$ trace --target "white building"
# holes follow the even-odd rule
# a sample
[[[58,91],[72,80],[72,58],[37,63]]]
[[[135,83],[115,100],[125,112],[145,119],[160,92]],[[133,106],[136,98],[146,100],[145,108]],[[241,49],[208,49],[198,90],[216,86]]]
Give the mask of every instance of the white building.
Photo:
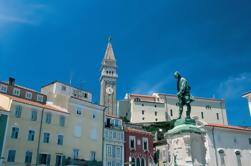
[[[153,93],[152,95],[132,94],[126,94],[125,99],[118,102],[118,117],[125,117],[132,123],[144,123],[155,122],[168,121],[177,118],[179,113],[178,108],[178,100],[176,95],[171,94],[167,94]],[[209,123],[222,124],[228,124],[224,100],[220,99],[207,98],[197,97],[193,97],[194,101],[191,104],[192,111],[190,116],[196,119],[201,119]],[[184,106],[183,116],[185,116],[186,109]]]
[[[179,161],[178,166],[181,162],[186,165],[191,165],[190,161],[187,158],[187,156],[192,156],[193,160],[192,162],[195,163],[197,159],[197,165],[196,166],[201,164],[207,166],[250,166],[251,158],[251,129],[237,126],[231,126],[219,124],[208,124],[201,121],[197,121],[197,125],[205,131],[205,132],[201,137],[195,136],[196,134],[182,133],[176,137],[174,137],[172,142],[176,143],[179,150],[174,150],[169,147],[174,144],[168,144],[166,139],[155,142],[156,150],[159,150],[159,166],[164,166],[173,165],[175,161],[175,155]],[[190,134],[192,139],[187,139]],[[198,146],[198,142],[203,143]]]
[[[207,162],[209,166],[223,166],[221,165],[228,166],[250,166],[251,160],[251,130],[250,128],[246,128],[235,126],[231,126],[211,124],[207,124],[204,128],[206,129],[206,136],[207,152],[207,157],[206,162]]]
[[[247,98],[248,102],[248,103],[250,114],[251,117],[251,91],[250,91],[246,93],[241,96]]]
[[[120,166],[124,165],[124,133],[123,129],[122,120],[118,118],[106,115],[105,117],[104,132],[104,143],[103,161],[103,165],[106,166]]]

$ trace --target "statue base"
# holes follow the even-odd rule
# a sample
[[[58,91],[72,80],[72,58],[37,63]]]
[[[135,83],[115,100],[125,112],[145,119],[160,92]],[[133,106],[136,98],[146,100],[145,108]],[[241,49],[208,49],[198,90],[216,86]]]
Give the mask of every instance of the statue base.
[[[178,119],[175,123],[175,127],[171,130],[170,130],[164,135],[167,142],[167,150],[169,154],[167,154],[169,157],[170,165],[187,166],[205,166],[206,164],[205,158],[206,154],[205,137],[205,130],[197,126],[194,119]]]

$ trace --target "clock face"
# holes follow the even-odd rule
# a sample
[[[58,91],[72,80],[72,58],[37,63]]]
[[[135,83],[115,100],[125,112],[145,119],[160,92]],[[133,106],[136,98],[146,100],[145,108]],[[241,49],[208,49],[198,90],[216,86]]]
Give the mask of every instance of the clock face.
[[[113,93],[113,88],[111,87],[107,87],[106,89],[106,93],[110,95]]]

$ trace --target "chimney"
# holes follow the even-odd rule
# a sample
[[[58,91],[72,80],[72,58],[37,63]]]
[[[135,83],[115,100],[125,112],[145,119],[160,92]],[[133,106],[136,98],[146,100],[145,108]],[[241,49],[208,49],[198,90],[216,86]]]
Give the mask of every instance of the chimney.
[[[14,86],[15,84],[15,78],[11,77],[9,77],[9,84],[10,86]]]

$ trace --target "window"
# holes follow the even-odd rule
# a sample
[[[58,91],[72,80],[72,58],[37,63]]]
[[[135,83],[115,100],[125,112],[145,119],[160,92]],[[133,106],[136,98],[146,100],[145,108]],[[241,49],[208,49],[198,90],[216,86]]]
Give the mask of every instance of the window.
[[[49,124],[51,123],[52,116],[51,113],[46,113],[46,123]]]
[[[135,98],[134,101],[136,102],[140,102],[141,101],[140,98]]]
[[[107,145],[107,153],[110,158],[112,155],[112,149],[111,151],[112,147],[111,145]]]
[[[32,121],[36,121],[37,119],[37,112],[34,108],[31,113],[31,119]]]
[[[7,85],[0,84],[0,92],[2,92],[7,93],[7,89],[8,89]]]
[[[116,139],[116,135],[117,135],[116,131],[113,131],[113,139]]]
[[[92,118],[95,119],[96,118],[96,114],[94,112]]]
[[[12,129],[11,138],[16,139],[18,138],[19,130],[20,129],[16,127],[12,127]]]
[[[144,110],[142,110],[142,115],[144,115]]]
[[[158,121],[158,118],[156,118],[155,121]]]
[[[50,165],[50,161],[51,157],[49,154],[40,154],[39,157],[39,164]]]
[[[88,98],[88,94],[86,93],[84,93],[84,98]]]
[[[206,105],[206,109],[209,110],[211,110],[211,106],[210,105]]]
[[[144,104],[141,105],[144,106]]]
[[[216,113],[217,119],[218,121],[219,119],[219,113]]]
[[[131,161],[131,166],[135,166],[135,158],[132,158]]]
[[[238,166],[242,166],[241,159],[241,154],[240,150],[235,150],[235,152],[237,160],[237,164]]]
[[[143,149],[144,151],[148,151],[148,138],[143,138]]]
[[[43,96],[41,95],[37,95],[37,101],[42,102],[43,102]]]
[[[65,156],[61,155],[60,155],[56,155],[56,162],[55,166],[62,166],[66,164],[64,164]]]
[[[78,159],[79,155],[79,149],[73,149],[73,159]]]
[[[20,89],[16,88],[14,88],[13,91],[13,95],[18,96],[20,96]]]
[[[28,141],[34,141],[35,133],[35,131],[31,130],[29,130],[28,135]]]
[[[66,86],[62,85],[61,89],[62,91],[66,91]]]
[[[64,127],[65,123],[65,117],[62,115],[61,114],[59,121],[60,126],[63,127]]]
[[[26,151],[25,156],[25,163],[27,164],[31,164],[32,162],[32,152],[30,151]]]
[[[201,118],[204,119],[204,115],[202,111],[201,114]]]
[[[155,109],[157,106],[158,105],[154,105]]]
[[[143,116],[142,120],[146,119],[144,118]]]
[[[135,136],[129,136],[129,140],[130,144],[129,145],[130,149],[135,149],[136,148],[135,143]]]
[[[57,145],[58,144],[59,145],[63,145],[64,136],[62,135],[58,135]]]
[[[224,155],[224,150],[222,149],[218,149],[218,152],[220,156],[220,162],[221,166],[225,166],[225,161],[224,157],[225,153]]]
[[[157,112],[155,110],[155,116],[157,116]]]
[[[77,107],[76,109],[76,113],[77,115],[81,115],[82,113],[81,108]]]
[[[251,146],[251,138],[249,138],[249,143]]]
[[[116,156],[117,158],[121,158],[122,154],[121,154],[122,152],[122,148],[120,147],[116,147]]]
[[[26,92],[25,97],[25,98],[30,99],[32,99],[32,93],[30,92]]]
[[[91,151],[90,154],[90,159],[91,161],[95,161],[96,160],[95,156],[96,158],[96,152],[95,151]]]
[[[173,116],[173,112],[171,108],[170,113],[170,115]]]
[[[50,135],[50,133],[44,133],[43,142],[45,143],[49,143]]]
[[[141,160],[141,166],[145,166],[145,159],[143,157]]]
[[[115,127],[118,127],[119,126],[119,122],[116,118],[114,121],[115,123]]]
[[[136,166],[140,166],[140,158],[137,158],[136,162]]]
[[[15,160],[16,150],[9,150],[8,152],[8,156],[7,161],[10,162],[15,162]]]
[[[15,116],[16,118],[20,118],[21,116],[22,106],[20,105],[16,105]]]
[[[115,145],[112,145],[112,157],[115,158],[116,154],[116,150],[115,152],[116,148],[115,150]]]

